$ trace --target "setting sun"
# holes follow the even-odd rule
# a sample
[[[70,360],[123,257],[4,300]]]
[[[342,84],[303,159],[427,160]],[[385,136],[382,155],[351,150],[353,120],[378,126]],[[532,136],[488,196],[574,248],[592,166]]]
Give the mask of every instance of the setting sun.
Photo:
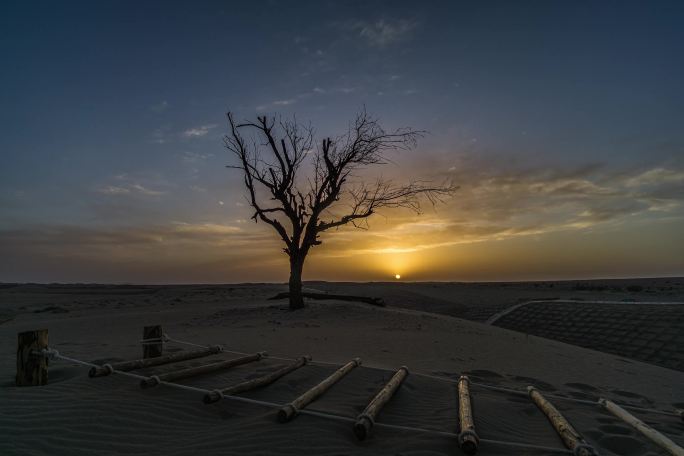
[[[400,274],[396,274],[395,277],[396,280],[401,279],[401,275]]]

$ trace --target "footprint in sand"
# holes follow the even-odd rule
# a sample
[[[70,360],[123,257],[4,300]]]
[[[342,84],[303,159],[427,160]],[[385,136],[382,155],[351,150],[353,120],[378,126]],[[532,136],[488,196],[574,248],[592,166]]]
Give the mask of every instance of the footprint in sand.
[[[574,383],[570,382],[572,383],[565,383],[565,386],[567,386],[573,389],[575,389],[586,392],[596,392],[600,391],[596,388],[590,385],[582,383]]]
[[[477,378],[485,380],[498,379],[502,379],[503,376],[495,372],[487,370],[478,369],[470,371],[463,372],[470,377]]]
[[[622,390],[611,390],[612,393],[624,397],[637,399],[648,400],[645,396],[641,395],[640,394]]]
[[[634,400],[638,401],[644,405],[651,405],[654,403],[650,399],[643,395],[627,391],[621,390],[611,390],[611,393],[615,394],[615,395]]]
[[[533,378],[521,376],[514,376],[513,379],[519,382],[522,382],[540,389],[547,391],[556,391],[556,388],[550,384]]]
[[[608,450],[613,453],[625,456],[640,456],[646,454],[647,447],[645,443],[631,436],[610,434],[597,431],[587,431],[586,434],[597,442],[598,442],[599,446]]]

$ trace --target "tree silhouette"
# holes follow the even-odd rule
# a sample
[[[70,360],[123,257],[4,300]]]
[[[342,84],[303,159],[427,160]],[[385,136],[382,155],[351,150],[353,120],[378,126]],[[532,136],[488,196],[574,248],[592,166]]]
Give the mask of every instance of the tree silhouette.
[[[302,293],[302,273],[305,260],[311,248],[321,244],[320,235],[328,230],[348,224],[365,229],[367,219],[382,208],[407,208],[417,213],[421,210],[421,196],[434,204],[457,189],[451,184],[436,186],[416,180],[400,185],[379,177],[371,182],[365,181],[356,173],[370,166],[388,164],[386,154],[391,151],[412,149],[423,132],[407,128],[388,133],[364,109],[353,121],[347,133],[336,138],[325,138],[315,147],[312,127],[299,124],[296,120],[278,120],[264,116],[253,122],[236,123],[231,112],[227,114],[230,132],[224,139],[227,149],[237,157],[239,164],[228,167],[240,170],[243,175],[249,203],[255,211],[252,217],[256,222],[260,220],[272,226],[285,244],[284,251],[290,259],[289,302],[291,310],[304,307]],[[241,133],[252,129],[254,134],[249,144]],[[334,215],[338,211],[343,208],[345,215]]]

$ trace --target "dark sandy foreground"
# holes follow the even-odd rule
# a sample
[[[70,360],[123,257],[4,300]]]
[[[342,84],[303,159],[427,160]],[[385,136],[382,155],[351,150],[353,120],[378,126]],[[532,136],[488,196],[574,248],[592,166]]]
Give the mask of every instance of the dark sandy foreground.
[[[160,322],[172,337],[203,343],[220,343],[231,349],[244,352],[267,350],[273,356],[311,354],[315,359],[343,363],[358,355],[365,365],[355,370],[309,408],[351,417],[356,416],[392,373],[386,370],[406,365],[413,371],[454,378],[465,372],[475,381],[521,389],[532,383],[545,392],[586,399],[603,396],[621,403],[663,409],[684,406],[684,373],[478,323],[405,309],[385,309],[338,302],[311,303],[307,309],[293,313],[266,299],[278,286],[220,288],[167,288],[152,292],[144,288],[123,288],[68,290],[2,290],[2,309],[11,317],[0,326],[2,386],[0,390],[0,455],[54,455],[321,454],[389,454],[434,455],[461,454],[453,438],[379,428],[367,442],[357,443],[349,424],[304,415],[287,424],[277,423],[273,410],[256,405],[225,401],[206,407],[197,394],[160,387],[142,391],[134,380],[117,376],[90,380],[84,368],[61,362],[52,363],[48,387],[13,388],[16,332],[31,329],[49,327],[51,346],[65,355],[96,362],[139,357],[141,327]],[[562,444],[537,408],[524,397],[472,387],[477,429],[481,437],[562,448]],[[380,422],[451,432],[457,431],[456,393],[454,384],[413,374],[379,417]],[[556,404],[602,454],[639,455],[665,454],[630,428],[597,407],[558,400]],[[299,370],[262,390],[243,395],[284,404],[326,376],[335,367],[312,365]],[[266,372],[285,362],[269,359],[184,383],[213,389]],[[634,413],[680,444],[684,444],[684,424],[675,417]],[[548,454],[483,443],[481,455]],[[223,354],[214,358],[229,358],[237,355]]]

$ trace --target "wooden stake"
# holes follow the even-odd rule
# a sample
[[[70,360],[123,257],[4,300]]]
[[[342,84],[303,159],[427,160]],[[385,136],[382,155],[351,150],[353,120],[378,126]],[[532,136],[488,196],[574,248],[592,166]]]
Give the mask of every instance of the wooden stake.
[[[527,390],[530,397],[537,406],[546,416],[560,437],[567,448],[573,451],[578,456],[593,456],[597,455],[596,450],[587,443],[584,439],[558,410],[534,387],[528,386]]]
[[[17,366],[15,382],[17,386],[38,386],[47,384],[48,380],[48,361],[46,357],[37,355],[40,351],[48,348],[48,329],[39,330],[23,332],[18,334],[17,357]]]
[[[459,409],[459,418],[460,432],[458,436],[459,446],[463,452],[469,455],[473,455],[478,452],[479,438],[475,430],[473,415],[469,390],[469,378],[466,376],[461,376],[458,383]]]
[[[312,388],[290,403],[282,407],[278,412],[278,421],[285,422],[289,421],[297,415],[299,410],[304,408],[327,391],[331,387],[356,367],[361,364],[361,358],[356,358],[350,361],[317,385]]]
[[[269,374],[258,378],[242,382],[227,388],[220,390],[216,390],[206,394],[204,398],[204,403],[208,404],[220,401],[224,395],[232,395],[251,390],[268,385],[291,372],[307,364],[311,359],[311,357],[307,355],[298,359],[293,363]]]
[[[684,449],[662,434],[644,423],[616,404],[608,400],[602,398],[598,401],[604,408],[634,428],[646,437],[670,453],[675,456],[684,456]]]
[[[170,382],[176,380],[200,375],[230,368],[259,360],[266,356],[266,352],[261,352],[234,359],[217,362],[196,367],[189,368],[149,377],[141,381],[140,386],[146,388],[156,386],[162,382]]]
[[[159,343],[150,343],[148,342],[143,344],[143,358],[153,358],[161,356],[163,352],[163,341],[162,343],[163,333],[161,325],[155,325],[153,326],[145,326],[143,332],[143,341],[159,339]]]
[[[377,416],[387,402],[391,399],[408,375],[409,372],[407,366],[402,366],[392,377],[371,401],[363,412],[358,416],[353,428],[355,435],[359,440],[363,440],[370,434]]]
[[[109,375],[115,370],[120,371],[128,371],[150,367],[167,364],[208,356],[222,352],[222,346],[212,346],[204,349],[188,351],[183,351],[165,355],[154,358],[140,359],[109,364],[98,367],[91,368],[89,372],[89,377],[97,377]]]

